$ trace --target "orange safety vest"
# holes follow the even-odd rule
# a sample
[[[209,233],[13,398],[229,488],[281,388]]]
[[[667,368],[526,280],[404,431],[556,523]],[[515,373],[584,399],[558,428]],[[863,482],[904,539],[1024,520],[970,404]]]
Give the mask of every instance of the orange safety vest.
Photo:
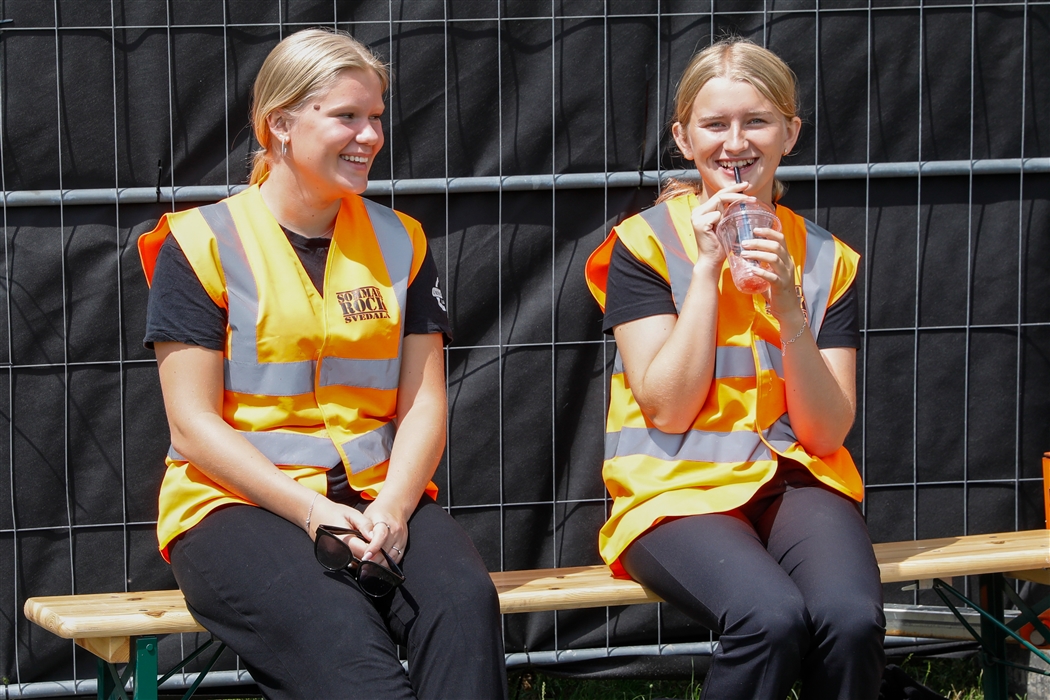
[[[211,300],[228,311],[222,418],[291,478],[322,494],[327,491],[326,471],[342,461],[351,487],[373,499],[383,485],[396,429],[396,408],[407,288],[425,260],[426,240],[418,221],[356,195],[342,200],[325,268],[324,298],[318,293],[283,232],[261,198],[257,185],[218,203],[163,216],[154,230],[138,238],[139,252],[148,283],[165,237],[172,233]],[[221,505],[247,502],[218,485],[171,448],[159,498],[158,537],[162,554],[167,558],[169,543]],[[432,482],[426,492],[437,495]]]
[[[762,295],[745,295],[735,288],[726,262],[720,276],[714,376],[708,395],[690,430],[682,434],[661,433],[642,413],[630,389],[619,352],[614,361],[606,435],[603,477],[613,501],[610,516],[599,535],[599,553],[617,576],[627,576],[618,560],[624,550],[639,536],[665,518],[728,511],[745,504],[776,471],[778,454],[804,464],[816,478],[859,502],[863,496],[863,483],[846,448],[824,457],[812,456],[797,441],[787,415],[779,324],[768,312]],[[693,194],[668,200],[621,223],[589,258],[586,268],[587,284],[604,311],[608,268],[616,239],[670,283],[676,309],[681,310],[698,253],[690,216],[698,201]],[[818,337],[827,308],[845,293],[856,275],[859,256],[825,230],[779,205],[776,209],[801,286],[813,337]]]

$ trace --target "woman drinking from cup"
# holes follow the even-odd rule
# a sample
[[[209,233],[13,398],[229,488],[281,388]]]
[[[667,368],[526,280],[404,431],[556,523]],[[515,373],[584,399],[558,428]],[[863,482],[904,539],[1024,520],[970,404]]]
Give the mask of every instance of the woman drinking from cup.
[[[370,168],[381,148],[387,69],[369,50],[345,33],[314,29],[294,33],[275,47],[261,67],[254,87],[252,121],[259,145],[248,189],[216,204],[167,215],[138,244],[150,287],[146,341],[155,345],[172,442],[160,495],[158,537],[194,618],[239,654],[268,698],[501,698],[507,691],[497,596],[483,562],[465,533],[433,499],[436,489],[430,481],[444,448],[447,416],[442,340],[450,329],[427,240],[416,220],[362,198]],[[399,661],[398,644],[407,652],[408,674]]]
[[[672,181],[654,207],[619,224],[587,263],[587,282],[605,313],[604,328],[615,336],[618,351],[612,380],[603,475],[614,505],[599,538],[600,553],[617,575],[632,577],[720,635],[702,697],[721,700],[764,698],[783,700],[796,680],[802,679],[802,697],[857,700],[878,697],[882,669],[884,624],[879,570],[858,504],[864,492],[860,477],[843,443],[855,417],[855,361],[859,338],[855,284],[858,255],[822,228],[776,203],[783,191],[774,174],[781,158],[792,150],[800,131],[794,73],[776,55],[747,41],[726,39],[695,55],[679,83],[672,134],[683,156],[695,164],[701,180],[696,187]],[[740,259],[729,265],[726,248]]]

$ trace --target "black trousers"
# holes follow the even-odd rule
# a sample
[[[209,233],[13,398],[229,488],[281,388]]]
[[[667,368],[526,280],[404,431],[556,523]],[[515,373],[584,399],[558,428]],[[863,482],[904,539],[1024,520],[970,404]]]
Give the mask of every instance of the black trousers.
[[[173,570],[193,615],[202,625],[238,653],[267,698],[367,698],[371,699],[506,698],[506,677],[498,599],[485,565],[464,531],[426,495],[409,521],[409,542],[401,564],[407,581],[393,593],[379,600],[364,595],[349,576],[325,571],[314,558],[312,541],[301,528],[261,508],[241,505],[227,506],[212,513],[178,540],[170,552]],[[407,676],[398,658],[397,645],[405,646],[408,662]]]
[[[743,508],[734,512],[686,517],[662,523],[636,540],[620,559],[630,575],[682,611],[721,635],[701,696],[708,700],[784,700],[796,679],[802,679],[802,700],[875,700],[879,694],[884,658],[883,641],[885,627],[880,574],[863,518],[850,500],[818,485],[792,486],[791,479],[780,478]]]

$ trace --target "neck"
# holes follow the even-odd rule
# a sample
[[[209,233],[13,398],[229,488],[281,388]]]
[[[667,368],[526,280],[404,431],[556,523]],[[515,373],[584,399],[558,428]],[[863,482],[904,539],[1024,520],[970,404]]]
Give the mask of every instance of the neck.
[[[322,197],[307,189],[285,168],[278,168],[273,170],[260,187],[260,193],[265,204],[278,223],[296,233],[308,238],[325,237],[332,233],[341,202],[341,198]]]

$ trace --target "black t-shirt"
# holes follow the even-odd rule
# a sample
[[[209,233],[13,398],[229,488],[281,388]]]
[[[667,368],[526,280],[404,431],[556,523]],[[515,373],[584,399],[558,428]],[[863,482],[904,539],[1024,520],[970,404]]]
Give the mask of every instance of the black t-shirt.
[[[611,333],[614,326],[638,319],[661,314],[677,314],[670,284],[649,266],[632,255],[623,243],[617,239],[611,257],[606,286],[606,309],[603,326],[605,333]],[[817,339],[817,346],[822,349],[845,347],[860,348],[858,303],[855,289],[852,283],[843,295],[828,308]]]
[[[148,303],[145,344],[150,349],[155,342],[179,342],[221,351],[225,348],[227,328],[227,310],[215,304],[197,277],[173,235],[167,235],[156,262]],[[451,339],[451,328],[440,289],[436,266],[428,248],[419,272],[407,289],[404,334],[444,333],[446,342]],[[331,238],[307,238],[283,228],[288,239],[318,292],[323,296],[323,280]]]

